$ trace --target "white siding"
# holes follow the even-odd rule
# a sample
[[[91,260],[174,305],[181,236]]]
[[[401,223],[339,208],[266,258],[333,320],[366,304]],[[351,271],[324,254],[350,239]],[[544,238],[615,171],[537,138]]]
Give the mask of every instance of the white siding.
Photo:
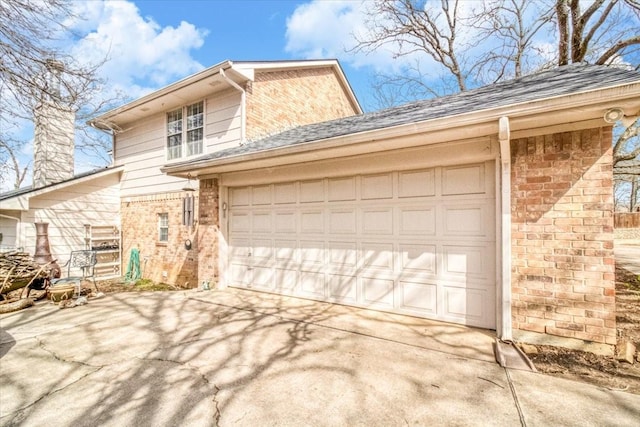
[[[21,238],[25,251],[33,254],[35,250],[36,231],[33,222],[49,222],[48,233],[52,255],[61,264],[65,262],[71,250],[85,249],[85,231],[84,224],[99,225],[120,225],[119,207],[120,203],[119,190],[119,177],[117,173],[105,177],[66,187],[60,190],[48,192],[30,199],[30,210],[24,213],[21,234]]]
[[[0,240],[0,250],[7,248],[11,249],[13,247],[17,246],[17,227],[20,222],[13,219],[0,216],[0,233],[2,234],[2,238]],[[17,218],[21,217],[21,211],[2,211],[2,214],[5,215]]]
[[[166,149],[165,112],[140,121],[132,125],[116,136],[115,164],[125,166],[122,182],[122,197],[174,191],[179,191],[185,184],[185,180],[165,175],[159,169],[164,165],[169,163],[166,159]],[[229,90],[205,99],[204,155],[210,153],[239,145],[241,134],[241,96],[236,90]],[[184,157],[175,161],[184,161]]]

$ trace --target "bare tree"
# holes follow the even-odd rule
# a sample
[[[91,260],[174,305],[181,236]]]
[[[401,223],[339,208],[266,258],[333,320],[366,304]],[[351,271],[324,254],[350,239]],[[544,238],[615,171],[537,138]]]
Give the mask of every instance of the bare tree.
[[[485,0],[481,2],[466,2],[458,0],[421,1],[409,0],[378,0],[371,2],[365,2],[368,32],[354,35],[357,43],[351,51],[369,53],[381,48],[391,49],[394,58],[410,58],[402,73],[391,75],[377,74],[374,86],[378,94],[378,102],[407,101],[413,96],[420,98],[458,92],[473,87],[527,74],[547,67],[585,61],[596,64],[612,64],[622,59],[636,67],[640,64],[640,4],[638,0],[595,0],[591,2],[576,0],[542,0],[535,2],[524,0]],[[550,52],[548,44],[539,43],[542,38],[557,39],[557,52]],[[580,8],[583,3],[589,6],[585,9]]]
[[[0,0],[0,139],[3,157],[13,160],[0,173],[12,173],[16,176],[15,185],[17,189],[25,177],[24,167],[17,162],[17,154],[26,140],[19,140],[11,131],[21,129],[25,122],[33,121],[33,112],[37,105],[55,97],[68,108],[78,112],[80,137],[76,139],[76,148],[104,157],[104,147],[109,143],[99,137],[81,138],[85,134],[83,118],[96,113],[112,102],[97,96],[102,90],[104,82],[99,78],[97,72],[102,63],[88,65],[81,63],[64,50],[65,41],[75,37],[69,23],[81,18],[74,14],[71,0]],[[64,64],[64,70],[55,81],[47,76],[52,70],[46,66],[53,60]]]
[[[507,78],[517,77],[546,68],[584,62],[601,65],[626,64],[638,69],[640,65],[640,0],[542,0],[533,2],[528,0],[485,0],[481,2],[465,2],[458,0],[420,1],[411,0],[378,0],[367,3],[367,33],[356,35],[356,45],[353,51],[368,53],[383,47],[392,50],[395,58],[411,58],[401,72],[394,75],[377,74],[373,83],[376,99],[381,108],[418,99],[458,92],[480,85],[494,83]],[[618,181],[625,180],[631,183],[631,210],[636,206],[635,200],[640,172],[640,155],[639,126],[638,121],[618,133],[614,145],[614,170]],[[548,40],[555,41],[556,51],[550,46]]]

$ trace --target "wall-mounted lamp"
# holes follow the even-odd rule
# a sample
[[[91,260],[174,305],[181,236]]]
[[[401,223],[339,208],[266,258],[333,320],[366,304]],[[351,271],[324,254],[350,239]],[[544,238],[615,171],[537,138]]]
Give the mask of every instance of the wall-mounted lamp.
[[[609,109],[605,112],[604,117],[605,122],[612,124],[618,122],[616,121],[621,121],[624,127],[629,127],[638,119],[639,115],[625,115],[625,112],[619,107]]]

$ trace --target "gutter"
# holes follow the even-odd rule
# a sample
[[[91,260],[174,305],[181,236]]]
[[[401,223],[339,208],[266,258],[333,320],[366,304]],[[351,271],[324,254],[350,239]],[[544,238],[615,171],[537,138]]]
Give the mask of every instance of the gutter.
[[[500,231],[501,239],[499,259],[501,259],[501,272],[498,279],[500,286],[498,294],[498,304],[500,308],[498,312],[499,317],[497,325],[497,335],[503,341],[512,341],[512,330],[511,311],[512,307],[511,288],[511,269],[512,265],[511,236],[511,177],[510,124],[508,116],[504,116],[499,119],[499,130],[498,135],[500,147],[500,165],[501,177],[500,181],[501,195],[500,202],[501,208]]]
[[[246,142],[246,91],[234,81],[228,77],[223,68],[220,68],[219,73],[220,75],[228,84],[241,93],[241,125],[240,146]]]

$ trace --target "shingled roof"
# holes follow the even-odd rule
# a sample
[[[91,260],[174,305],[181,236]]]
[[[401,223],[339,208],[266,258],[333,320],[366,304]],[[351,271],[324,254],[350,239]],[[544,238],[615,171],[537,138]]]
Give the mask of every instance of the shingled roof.
[[[212,160],[238,156],[342,136],[457,115],[545,99],[640,82],[640,72],[614,67],[579,64],[573,64],[444,97],[413,102],[400,106],[369,113],[298,127],[240,146],[211,153],[187,161],[171,164],[171,168],[189,165],[197,165]]]

